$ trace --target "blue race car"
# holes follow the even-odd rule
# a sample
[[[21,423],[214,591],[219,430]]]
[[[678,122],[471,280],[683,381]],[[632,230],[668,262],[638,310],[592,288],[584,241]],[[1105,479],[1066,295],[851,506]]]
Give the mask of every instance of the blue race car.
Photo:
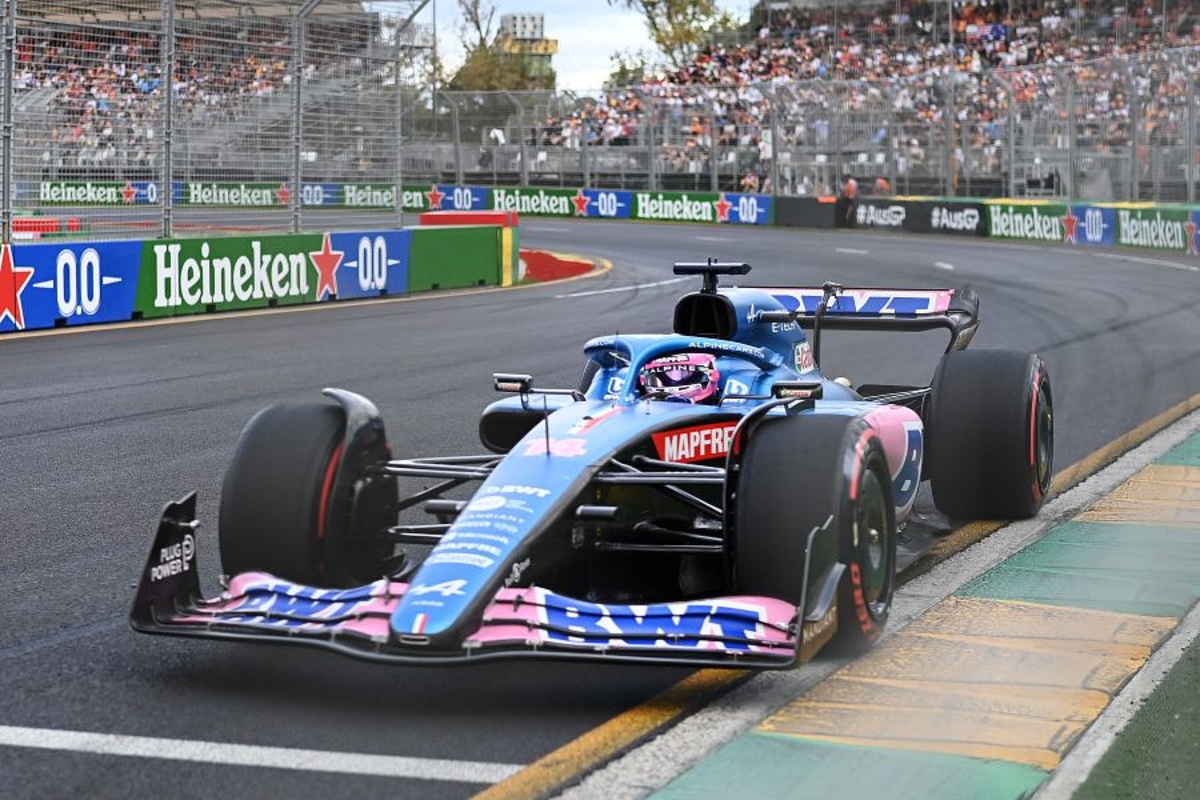
[[[1049,487],[1053,448],[1052,395],[1046,367],[1034,353],[964,350],[978,327],[978,298],[969,290],[717,287],[720,275],[746,275],[748,264],[676,264],[675,273],[700,276],[703,287],[677,301],[673,334],[604,336],[585,344],[586,368],[578,389],[535,389],[528,375],[496,374],[495,389],[513,395],[489,405],[478,424],[486,455],[394,460],[377,409],[369,400],[345,390],[327,389],[331,402],[268,406],[245,426],[224,480],[218,520],[223,592],[204,600],[196,568],[195,494],[167,505],[130,614],[133,629],[149,633],[309,644],[368,659],[417,664],[532,656],[765,668],[792,667],[832,641],[846,653],[862,652],[880,637],[897,583],[897,532],[909,521],[920,482],[929,479],[935,504],[953,519],[1036,515]],[[935,330],[949,331],[949,343],[930,386],[857,386],[824,378],[819,369],[821,332],[836,329]]]

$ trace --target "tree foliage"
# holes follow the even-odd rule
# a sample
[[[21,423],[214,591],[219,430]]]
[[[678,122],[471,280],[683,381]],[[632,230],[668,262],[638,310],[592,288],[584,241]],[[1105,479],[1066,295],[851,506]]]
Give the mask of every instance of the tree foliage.
[[[670,66],[677,69],[683,66],[694,52],[705,44],[713,33],[731,29],[737,22],[731,15],[718,9],[716,0],[608,0],[609,4],[626,7],[641,14],[654,44]]]
[[[552,71],[545,75],[535,74],[529,60],[518,54],[505,52],[495,29],[496,9],[493,0],[457,0],[462,21],[459,33],[465,56],[465,61],[448,83],[448,89],[470,91],[516,90],[550,89],[554,87],[555,77]]]

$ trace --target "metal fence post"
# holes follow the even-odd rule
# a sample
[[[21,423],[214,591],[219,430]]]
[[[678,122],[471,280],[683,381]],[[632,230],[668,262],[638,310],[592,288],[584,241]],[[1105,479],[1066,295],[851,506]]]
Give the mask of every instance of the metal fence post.
[[[298,233],[301,228],[301,182],[303,131],[302,122],[303,100],[303,86],[305,51],[306,19],[322,0],[306,0],[294,19],[293,28],[293,100],[291,189],[289,197],[289,210],[291,217],[291,232]]]
[[[579,132],[580,131],[579,141],[581,164],[581,168],[584,188],[591,188],[592,184],[589,157],[589,150],[587,120],[585,115],[581,115]]]
[[[1011,84],[1001,81],[1009,97],[1007,136],[1008,171],[1009,197],[1016,197],[1016,155],[1017,121],[1018,112],[1017,101],[1014,90]]]
[[[403,140],[404,131],[403,96],[401,78],[401,55],[403,50],[399,45],[399,31],[397,37],[397,43],[393,63],[394,94],[396,107],[394,112],[395,116],[396,131],[394,177],[395,186],[394,207],[397,228],[404,227]],[[437,94],[435,90],[431,99],[435,120],[437,113]]]
[[[159,175],[161,182],[160,194],[161,236],[169,239],[173,234],[173,209],[174,205],[173,188],[173,145],[174,123],[173,115],[174,103],[174,68],[176,60],[175,0],[162,0],[161,6],[163,23],[161,64],[163,95],[163,108],[162,163]]]
[[[1076,195],[1077,128],[1077,120],[1075,104],[1075,82],[1074,77],[1068,70],[1067,77],[1066,95],[1067,109],[1067,160],[1065,182],[1063,188],[1067,197],[1073,199]]]
[[[778,122],[778,95],[772,92],[764,91],[768,99],[767,111],[770,136],[770,155],[771,163],[770,167],[771,195],[775,196],[779,194],[779,154],[780,139]]]
[[[11,243],[14,206],[12,194],[14,187],[14,165],[13,138],[14,134],[13,105],[16,35],[16,10],[17,0],[5,0],[4,37],[3,115],[2,124],[2,164],[0,168],[3,183],[2,190],[3,197],[0,203],[0,240],[5,246]]]
[[[708,109],[708,123],[709,135],[708,139],[710,158],[710,191],[715,192],[719,191],[719,171],[720,165],[717,150],[716,121],[716,114],[714,106],[710,105]],[[736,160],[733,179],[735,188],[738,187],[738,165]],[[698,151],[703,151],[703,140],[697,143]]]
[[[1130,200],[1137,202],[1140,197],[1140,168],[1138,152],[1140,146],[1141,106],[1135,90],[1136,78],[1133,62],[1125,61],[1129,89],[1127,95],[1130,106],[1130,151],[1129,155],[1130,177]]]
[[[503,96],[516,108],[517,122],[517,131],[516,136],[518,144],[518,155],[520,166],[521,185],[529,186],[529,172],[525,134],[524,109],[520,102],[508,91],[502,91]]]
[[[455,97],[443,94],[450,106],[453,134],[452,138],[454,150],[454,158],[456,181],[460,186],[465,182],[463,169],[461,140],[461,129],[458,104]]]
[[[842,99],[839,93],[837,84],[830,84],[830,93],[834,100],[831,108],[833,115],[833,136],[832,145],[835,155],[836,170],[833,179],[834,186],[840,185],[841,178],[846,172],[846,167],[844,161],[842,127],[843,110],[841,106]]]
[[[648,98],[650,111],[649,120],[648,163],[649,180],[648,190],[655,191],[659,189],[657,158],[656,154],[658,150],[656,128],[658,109],[655,95],[651,94]]]
[[[943,177],[943,196],[952,196],[956,194],[954,171],[954,155],[955,144],[954,127],[955,123],[954,96],[954,79],[955,73],[951,72],[947,78],[948,86],[944,108],[944,127],[943,138],[945,145],[943,163],[944,172]]]
[[[1196,105],[1197,100],[1195,91],[1197,78],[1189,76],[1188,83],[1187,106],[1188,110],[1187,121],[1186,146],[1187,150],[1187,168],[1185,172],[1187,183],[1187,200],[1189,204],[1196,202],[1195,187],[1197,175],[1196,124],[1197,126]]]

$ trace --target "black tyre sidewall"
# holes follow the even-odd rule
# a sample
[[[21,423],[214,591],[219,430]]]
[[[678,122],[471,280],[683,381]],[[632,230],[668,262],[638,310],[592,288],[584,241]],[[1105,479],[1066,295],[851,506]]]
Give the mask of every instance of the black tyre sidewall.
[[[847,565],[839,585],[839,641],[845,640],[852,649],[861,649],[877,639],[888,616],[895,588],[896,536],[890,476],[880,440],[867,423],[859,418],[817,415],[767,420],[748,438],[740,464],[733,507],[732,555],[734,563],[734,585],[739,592],[785,599],[806,610],[818,587],[813,584],[838,560]],[[858,615],[847,603],[854,598],[850,563],[860,557],[852,545],[855,502],[849,488],[871,471],[883,489],[886,523],[884,550],[888,561],[886,582],[876,609],[871,609],[865,622],[854,624],[860,633],[843,631]],[[805,554],[808,537],[813,528],[824,528],[814,538],[808,599],[802,596]]]
[[[896,587],[897,543],[894,501],[886,458],[878,436],[871,432],[854,445],[848,457],[850,461],[846,490],[841,499],[840,561],[847,566],[838,587],[838,629],[831,646],[839,654],[854,655],[867,651],[878,639],[887,623]],[[877,576],[880,585],[876,586],[867,551],[866,531],[860,531],[856,546],[854,525],[858,504],[864,502],[867,485],[873,481],[880,493],[883,541],[881,548],[882,576]],[[849,487],[857,484],[856,498],[851,498]]]
[[[325,559],[325,539],[329,526],[319,516],[324,503],[327,518],[332,510],[328,491],[341,449],[345,424],[342,409],[329,404],[299,404],[270,406],[251,419],[241,434],[223,482],[219,519],[220,552],[223,570],[228,574],[261,570],[291,581],[315,585],[333,585]]]
[[[1053,470],[1053,409],[1049,375],[1043,362],[1036,354],[999,350],[953,352],[944,356],[934,377],[927,420],[927,474],[931,481],[935,504],[948,515],[961,519],[995,518],[1016,519],[1034,516],[1043,504]],[[1047,442],[1037,442],[1039,415],[1050,425]],[[1038,448],[1044,444],[1049,449],[1044,469],[1039,469]]]

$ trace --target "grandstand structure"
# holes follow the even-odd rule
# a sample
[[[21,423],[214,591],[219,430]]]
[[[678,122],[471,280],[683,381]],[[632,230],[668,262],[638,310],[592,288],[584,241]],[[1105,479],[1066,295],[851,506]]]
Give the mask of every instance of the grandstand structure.
[[[399,218],[404,183],[503,184],[737,191],[795,195],[833,193],[844,173],[868,188],[879,182],[897,193],[1196,202],[1200,176],[1200,11],[1195,0],[987,0],[760,1],[744,29],[701,48],[682,69],[647,74],[636,84],[586,92],[453,92],[437,90],[422,72],[434,36],[414,20],[430,0],[378,3],[329,0],[6,0],[3,99],[3,222],[6,241],[15,209],[74,204],[93,206],[94,232],[115,235],[173,230],[175,208],[220,186],[239,185],[248,227],[298,230],[323,209],[322,185],[357,186],[354,196],[391,197]],[[127,207],[111,207],[114,190]]]

